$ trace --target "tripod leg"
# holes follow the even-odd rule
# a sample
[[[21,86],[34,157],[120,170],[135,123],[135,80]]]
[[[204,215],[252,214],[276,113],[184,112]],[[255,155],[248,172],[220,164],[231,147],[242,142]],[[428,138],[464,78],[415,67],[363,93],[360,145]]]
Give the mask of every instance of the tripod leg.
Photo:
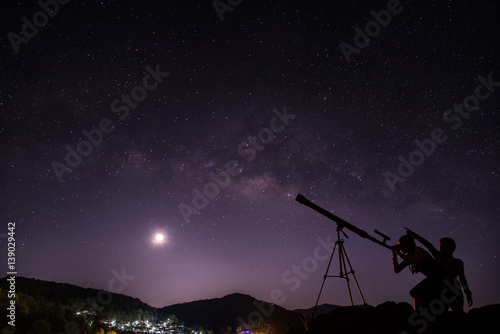
[[[353,301],[352,295],[350,287],[349,278],[348,276],[350,272],[347,269],[347,267],[345,262],[346,252],[345,254],[345,249],[343,246],[343,242],[339,247],[339,259],[341,270],[341,274],[346,280],[348,290],[351,304],[351,306],[354,306]],[[352,267],[351,270],[352,272]]]
[[[344,247],[342,247],[341,250],[343,253],[343,254],[349,265],[350,273],[352,273],[356,285],[359,293],[362,299],[363,303],[363,304],[366,308],[367,304],[361,290],[359,284],[355,275],[355,271],[353,269],[346,252]],[[344,265],[345,267],[345,263],[344,261]],[[352,300],[351,298],[351,302],[352,304]],[[350,290],[349,291],[350,293]]]
[[[328,278],[328,273],[330,269],[331,264],[335,251],[335,250],[337,247],[337,243],[336,243],[332,251],[330,258],[325,274],[323,278],[323,281],[317,298],[315,306],[311,315],[311,321],[313,320],[316,309],[322,292],[327,276]],[[340,246],[339,249],[340,251]]]

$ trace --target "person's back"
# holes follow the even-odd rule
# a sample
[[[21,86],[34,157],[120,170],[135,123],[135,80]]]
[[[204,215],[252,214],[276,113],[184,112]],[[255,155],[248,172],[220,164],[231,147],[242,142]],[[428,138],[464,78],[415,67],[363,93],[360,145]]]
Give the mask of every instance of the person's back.
[[[459,259],[452,256],[442,256],[438,259],[438,263],[444,267],[444,268],[450,276],[454,279],[458,277],[463,271],[464,265],[463,261]]]
[[[468,305],[471,306],[472,304],[472,295],[467,283],[465,276],[464,269],[464,264],[462,260],[458,258],[453,257],[453,253],[456,248],[456,244],[454,240],[450,238],[442,238],[440,241],[440,246],[439,255],[436,259],[440,265],[444,268],[454,281],[460,285],[461,285],[467,297]],[[461,294],[458,299],[458,303],[463,307],[464,301],[463,295]]]
[[[420,247],[416,246],[414,251],[415,255],[414,257],[419,260],[413,264],[413,272],[420,272],[427,277],[442,277],[440,268],[438,263],[427,251]]]

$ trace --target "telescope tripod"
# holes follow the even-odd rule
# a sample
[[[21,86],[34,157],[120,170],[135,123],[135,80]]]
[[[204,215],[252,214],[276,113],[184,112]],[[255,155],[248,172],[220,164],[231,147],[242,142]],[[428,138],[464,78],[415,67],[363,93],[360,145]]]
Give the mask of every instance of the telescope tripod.
[[[358,290],[363,302],[363,304],[366,308],[367,305],[357,280],[355,274],[344,247],[344,241],[339,234],[342,233],[347,239],[348,237],[342,229],[344,227],[337,226],[337,240],[333,249],[328,265],[326,272],[323,278],[323,282],[317,298],[316,303],[311,316],[311,320],[313,319],[325,282],[327,277],[338,277],[346,280],[348,290],[351,303],[351,306],[354,306],[353,301],[350,285],[350,280],[348,275],[352,274]],[[339,270],[339,275],[328,275],[334,254],[336,248],[338,248],[339,262],[340,272]],[[346,265],[346,264],[346,260],[349,267],[349,272]]]

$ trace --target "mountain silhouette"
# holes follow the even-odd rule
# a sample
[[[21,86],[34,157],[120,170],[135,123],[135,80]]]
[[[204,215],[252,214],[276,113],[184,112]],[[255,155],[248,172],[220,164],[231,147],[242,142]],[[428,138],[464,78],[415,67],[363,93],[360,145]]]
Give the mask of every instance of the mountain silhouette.
[[[234,293],[221,298],[203,300],[173,305],[158,309],[158,315],[169,314],[174,314],[185,322],[186,325],[192,328],[201,327],[208,330],[212,330],[216,333],[234,332],[237,328],[258,330],[270,334],[277,333],[289,334],[300,333],[304,328],[301,322],[299,314],[285,309],[279,306],[260,301],[251,296],[238,293]]]
[[[348,307],[326,304],[319,305],[313,320],[308,322],[308,331],[302,322],[310,318],[313,308],[290,311],[279,306],[258,300],[249,295],[235,293],[219,298],[201,300],[157,308],[152,307],[138,299],[120,294],[110,293],[109,303],[102,305],[97,302],[96,298],[103,290],[79,287],[74,285],[21,277],[16,277],[16,291],[19,296],[16,333],[29,333],[42,316],[55,332],[64,332],[64,326],[67,321],[80,321],[81,328],[85,328],[84,318],[76,319],[75,312],[94,312],[99,319],[115,319],[123,321],[144,320],[148,319],[162,321],[174,315],[188,327],[195,330],[200,329],[218,334],[234,334],[238,330],[250,330],[254,333],[279,334],[349,334],[382,333],[386,334],[419,333],[437,334],[458,333],[498,333],[500,326],[496,323],[500,311],[500,303],[472,309],[466,314],[447,312],[431,321],[422,322],[422,317],[411,318],[414,314],[412,305],[405,303],[386,302],[374,307],[364,307],[358,306]],[[6,317],[8,283],[4,277],[0,282],[0,316]]]

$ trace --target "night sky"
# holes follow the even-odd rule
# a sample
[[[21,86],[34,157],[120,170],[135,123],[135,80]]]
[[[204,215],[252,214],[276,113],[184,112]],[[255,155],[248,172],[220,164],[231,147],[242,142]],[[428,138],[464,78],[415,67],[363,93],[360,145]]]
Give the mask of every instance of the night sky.
[[[500,121],[499,2],[493,1],[269,1],[231,0],[237,6],[220,5],[218,14],[211,1],[132,1],[72,1],[52,7],[52,17],[44,15],[36,1],[1,1],[0,161],[1,181],[2,254],[6,254],[7,222],[16,222],[17,275],[107,290],[117,271],[134,277],[119,291],[157,307],[240,292],[271,302],[271,292],[281,289],[281,306],[289,309],[313,307],[328,263],[320,241],[336,240],[335,223],[294,200],[298,193],[372,235],[375,228],[390,236],[393,245],[408,227],[437,245],[441,237],[453,237],[457,243],[456,257],[463,259],[475,307],[499,302],[500,251],[499,158]],[[425,276],[393,272],[390,251],[347,230],[345,246],[367,303],[375,305],[388,300],[413,303],[408,291]],[[320,303],[350,305],[344,280],[329,278]],[[34,15],[40,27],[23,29],[28,38],[21,37],[23,24],[32,25]],[[338,274],[338,257],[334,258],[332,274]],[[355,303],[362,303],[352,284]],[[370,43],[363,37],[368,24]],[[165,240],[153,239],[161,232]]]

